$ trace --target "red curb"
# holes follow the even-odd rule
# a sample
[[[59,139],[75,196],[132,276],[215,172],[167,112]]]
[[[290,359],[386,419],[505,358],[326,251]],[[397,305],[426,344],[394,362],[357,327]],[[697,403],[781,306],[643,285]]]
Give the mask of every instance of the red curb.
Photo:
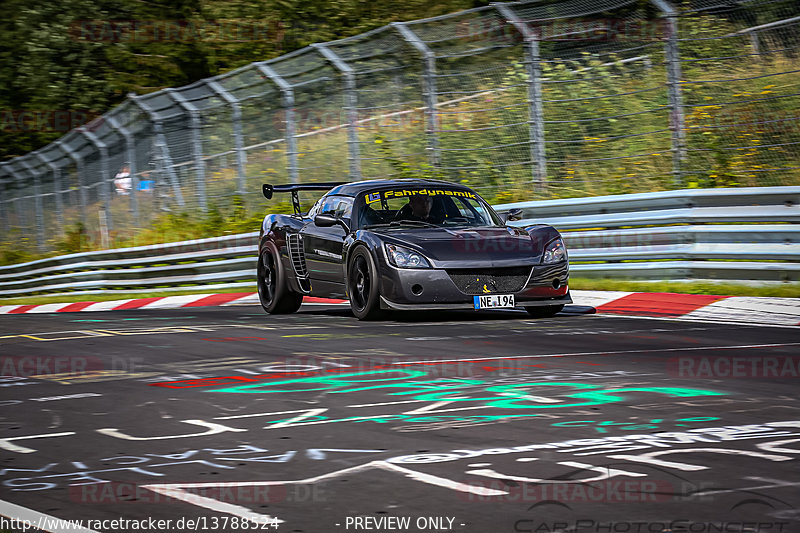
[[[57,312],[74,312],[81,311],[87,307],[97,302],[78,302],[76,303],[70,304],[58,310]]]
[[[30,310],[38,306],[36,305],[23,305],[21,306],[8,312],[8,314],[12,314],[25,313]]]
[[[182,307],[218,306],[243,297],[249,296],[254,293],[222,293],[218,294],[213,294],[193,302],[188,303],[181,306]]]
[[[348,303],[348,300],[334,299],[311,297],[307,296],[303,298],[303,303],[328,303],[332,304],[341,303]]]
[[[666,317],[681,316],[718,301],[729,298],[729,296],[701,295],[673,293],[635,293],[596,307],[597,312],[615,314]]]
[[[146,298],[131,300],[112,309],[115,310],[124,310],[137,309],[146,305],[153,302],[163,299],[163,297],[149,297],[151,298]]]

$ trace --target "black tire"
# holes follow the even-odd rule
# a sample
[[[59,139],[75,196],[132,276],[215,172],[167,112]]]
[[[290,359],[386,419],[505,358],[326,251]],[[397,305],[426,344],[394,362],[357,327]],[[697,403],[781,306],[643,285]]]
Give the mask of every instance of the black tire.
[[[266,312],[272,314],[285,314],[297,312],[302,303],[303,295],[292,291],[288,288],[284,270],[281,263],[277,249],[272,243],[267,243],[263,248],[258,260],[257,273],[257,284],[260,303]]]
[[[369,251],[363,245],[357,245],[350,255],[348,263],[347,292],[353,314],[360,320],[376,320],[385,314],[380,307],[380,297],[378,283],[377,268]]]
[[[552,317],[563,310],[564,304],[559,305],[545,306],[535,306],[525,307],[525,309],[532,317],[539,318],[547,318]]]

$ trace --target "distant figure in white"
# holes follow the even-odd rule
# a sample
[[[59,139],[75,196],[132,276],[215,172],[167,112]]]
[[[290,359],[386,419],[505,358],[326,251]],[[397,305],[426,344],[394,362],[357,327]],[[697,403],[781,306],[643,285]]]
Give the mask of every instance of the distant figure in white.
[[[129,195],[132,187],[132,180],[129,165],[123,165],[115,176],[114,183],[117,194],[122,195]]]

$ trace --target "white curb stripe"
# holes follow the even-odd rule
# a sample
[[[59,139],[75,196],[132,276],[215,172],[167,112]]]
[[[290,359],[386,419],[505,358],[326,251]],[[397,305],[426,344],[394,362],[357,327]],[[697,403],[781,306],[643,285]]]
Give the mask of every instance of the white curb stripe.
[[[195,302],[201,299],[211,296],[211,294],[200,294],[198,295],[193,295],[171,296],[163,298],[140,307],[140,309],[168,309],[179,308],[189,303]]]
[[[222,306],[241,305],[248,305],[259,304],[259,300],[257,292],[249,295],[241,297],[235,300],[222,304]]]
[[[800,299],[759,297],[732,297],[715,302],[684,315],[683,318],[696,319],[717,319],[748,323],[766,323],[792,325],[800,325]]]
[[[634,292],[612,291],[594,291],[572,290],[571,289],[570,294],[575,305],[582,305],[596,307],[603,305],[627,296],[634,294]]]
[[[57,312],[61,309],[72,304],[58,303],[52,304],[45,304],[39,305],[26,312],[28,313],[53,313]]]
[[[114,300],[116,301],[98,302],[93,304],[81,310],[85,312],[102,311],[108,311],[113,310],[121,305],[132,300]]]

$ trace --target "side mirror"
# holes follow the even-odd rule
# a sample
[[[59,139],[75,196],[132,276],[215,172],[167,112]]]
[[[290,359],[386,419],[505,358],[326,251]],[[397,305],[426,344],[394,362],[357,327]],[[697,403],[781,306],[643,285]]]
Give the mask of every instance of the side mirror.
[[[522,209],[518,208],[512,208],[506,213],[505,220],[508,221],[517,221],[522,220],[523,216]]]
[[[328,227],[332,227],[338,225],[344,229],[345,233],[349,233],[349,228],[345,222],[338,218],[332,215],[328,214],[319,214],[314,217],[314,223],[316,226],[325,228]]]

